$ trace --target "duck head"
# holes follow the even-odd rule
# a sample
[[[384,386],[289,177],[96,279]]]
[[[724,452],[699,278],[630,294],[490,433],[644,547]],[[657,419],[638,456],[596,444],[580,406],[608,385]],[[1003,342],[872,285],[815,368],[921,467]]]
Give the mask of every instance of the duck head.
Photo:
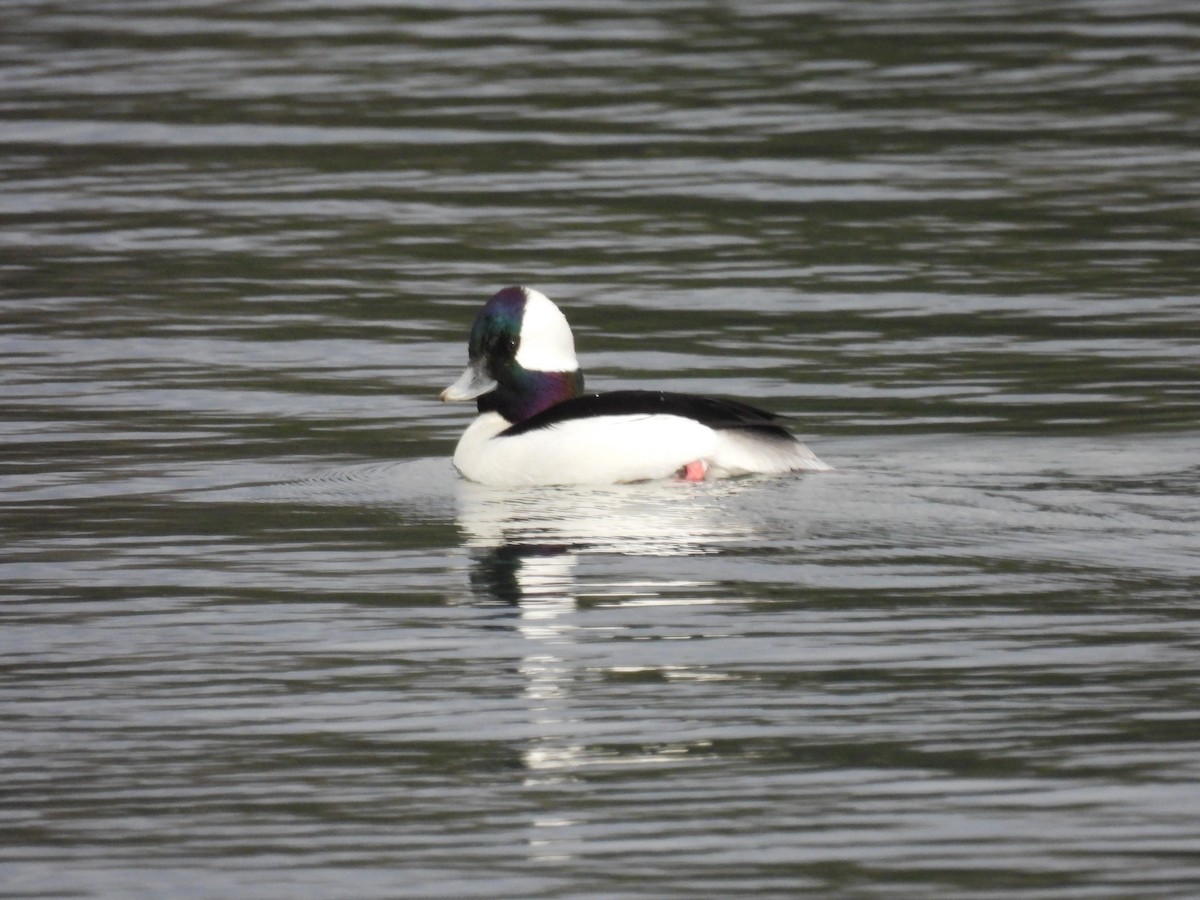
[[[583,378],[575,354],[573,337],[565,316],[544,294],[526,287],[512,286],[499,291],[489,299],[474,321],[469,340],[469,365],[460,378],[441,393],[442,401],[461,401],[475,399],[480,413],[495,411],[514,425],[583,391]]]

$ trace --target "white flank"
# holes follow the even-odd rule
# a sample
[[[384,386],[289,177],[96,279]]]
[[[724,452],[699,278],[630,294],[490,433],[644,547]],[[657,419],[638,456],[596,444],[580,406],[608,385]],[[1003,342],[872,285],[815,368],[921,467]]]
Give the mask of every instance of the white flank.
[[[759,438],[746,432],[716,431],[691,419],[670,415],[616,415],[577,419],[510,437],[499,436],[510,424],[497,413],[484,413],[469,426],[457,445],[453,463],[467,479],[484,484],[503,486],[589,484],[608,484],[673,477],[686,464],[699,460],[709,464],[709,478],[751,473],[779,473],[801,469],[830,469],[801,443]]]
[[[525,305],[516,362],[528,371],[569,372],[578,369],[572,332],[565,317],[554,303],[542,293],[527,287]]]
[[[480,483],[500,486],[588,484],[608,484],[670,477],[684,464],[710,454],[715,444],[714,431],[692,420],[674,416],[619,415],[571,420],[549,428],[535,430],[512,437],[497,437],[510,424],[496,413],[484,413],[469,426],[456,448],[454,463],[466,478]]]

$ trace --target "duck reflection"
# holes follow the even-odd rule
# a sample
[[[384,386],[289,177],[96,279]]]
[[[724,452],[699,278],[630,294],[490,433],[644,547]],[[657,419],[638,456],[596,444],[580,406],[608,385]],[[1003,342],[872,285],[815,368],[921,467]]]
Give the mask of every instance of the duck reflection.
[[[548,487],[516,491],[461,482],[457,495],[458,523],[470,555],[470,586],[477,602],[515,606],[523,623],[542,622],[539,628],[549,627],[547,620],[575,610],[577,590],[575,571],[580,555],[605,555],[658,557],[711,554],[732,543],[753,537],[754,529],[731,511],[728,499],[740,489],[736,481],[699,486],[675,483],[604,486],[600,488]],[[655,588],[654,581],[640,577],[636,583],[605,583],[602,590],[606,596],[643,595]]]
[[[520,633],[536,645],[527,660],[532,689],[542,696],[561,692],[561,686],[551,691],[547,676],[562,660],[562,648],[573,643],[579,592],[575,571],[582,556],[659,557],[711,554],[730,544],[756,538],[757,530],[730,500],[757,483],[730,481],[698,485],[672,482],[599,487],[545,487],[518,491],[460,482],[457,491],[458,524],[470,556],[470,587],[476,602],[514,607]],[[703,586],[703,582],[654,579],[652,566],[638,566],[637,578],[588,584],[588,597],[652,599],[660,590]]]
[[[527,787],[570,780],[584,767],[613,764],[613,752],[596,743],[624,742],[628,737],[621,722],[595,723],[575,700],[572,687],[588,671],[627,671],[624,643],[600,639],[612,636],[611,626],[600,631],[594,621],[585,626],[577,598],[654,602],[669,590],[677,603],[681,590],[706,587],[706,582],[667,577],[649,558],[712,554],[736,542],[744,542],[759,536],[734,496],[754,486],[755,481],[696,484],[669,483],[607,486],[602,488],[548,487],[516,491],[461,482],[457,490],[458,524],[470,556],[470,587],[476,603],[510,607],[523,648],[519,662],[529,734],[521,754]],[[550,814],[532,819],[527,845],[531,860],[542,861],[572,856],[578,837],[571,817]],[[602,579],[588,578],[581,589],[576,573],[581,561],[588,558],[611,573]],[[646,557],[646,565],[634,564],[635,574],[613,577],[612,571],[629,573],[629,562],[611,557]],[[660,748],[651,752],[657,762],[671,750]]]

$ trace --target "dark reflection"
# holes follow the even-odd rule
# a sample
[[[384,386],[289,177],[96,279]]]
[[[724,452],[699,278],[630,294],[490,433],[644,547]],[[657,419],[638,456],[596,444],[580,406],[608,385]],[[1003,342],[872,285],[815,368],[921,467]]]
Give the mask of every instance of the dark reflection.
[[[521,574],[527,560],[569,557],[571,551],[567,547],[544,544],[503,544],[496,547],[484,549],[471,555],[471,565],[469,575],[471,591],[478,598],[514,606],[518,605],[524,595]]]

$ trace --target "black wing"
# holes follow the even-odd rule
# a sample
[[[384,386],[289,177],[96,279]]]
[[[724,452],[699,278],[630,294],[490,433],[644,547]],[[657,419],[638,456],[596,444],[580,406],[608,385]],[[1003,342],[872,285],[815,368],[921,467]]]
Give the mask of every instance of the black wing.
[[[649,415],[654,414],[675,415],[695,420],[714,429],[737,429],[753,431],[764,436],[794,440],[793,436],[779,423],[779,415],[736,401],[678,393],[637,390],[620,390],[604,393],[583,395],[555,405],[505,430],[501,436],[512,436],[556,425],[570,420],[610,415]]]

